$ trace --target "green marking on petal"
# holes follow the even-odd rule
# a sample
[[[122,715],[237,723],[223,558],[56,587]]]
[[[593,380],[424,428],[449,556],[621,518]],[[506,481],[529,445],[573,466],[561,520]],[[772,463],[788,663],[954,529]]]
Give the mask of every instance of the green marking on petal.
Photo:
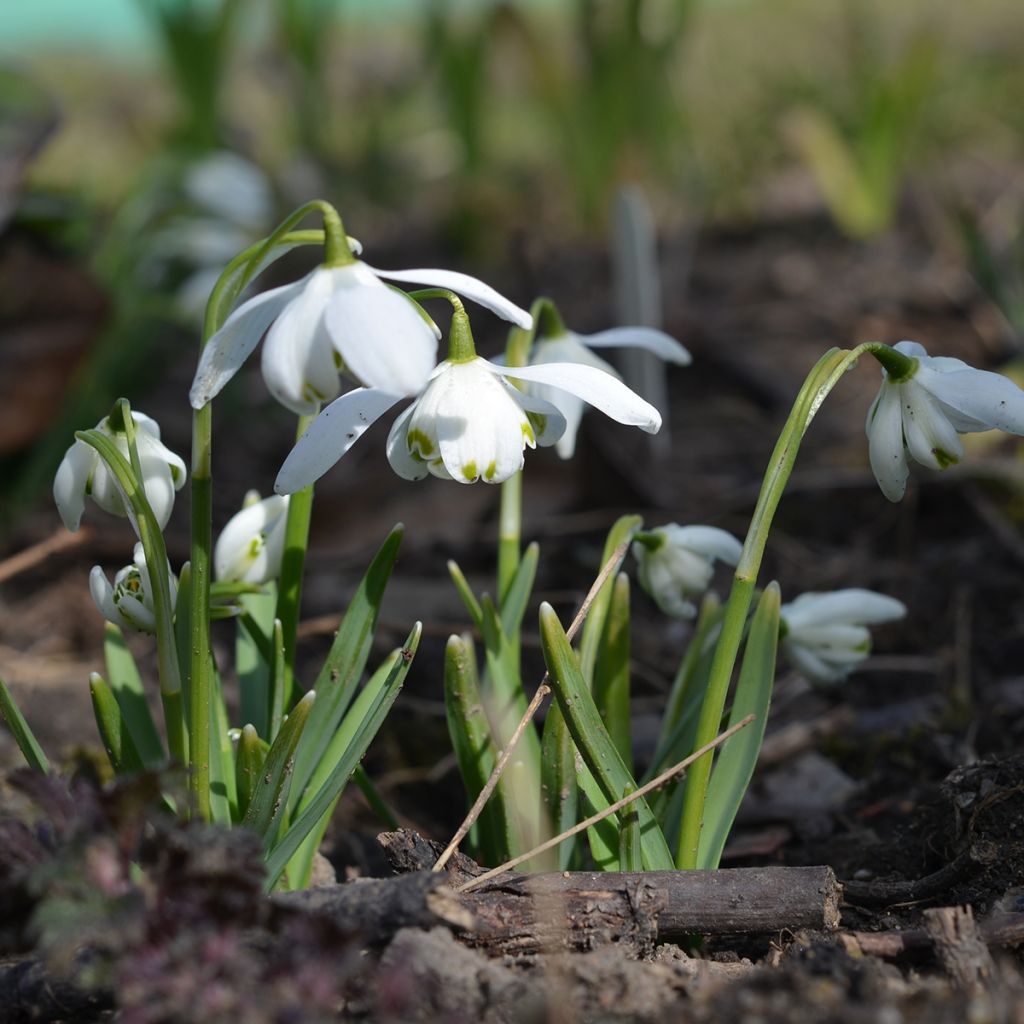
[[[940,469],[946,469],[958,463],[959,459],[955,456],[940,449],[936,448],[931,450],[935,457]]]
[[[470,481],[473,481],[477,479],[479,475],[477,471],[475,460],[471,460],[462,467],[462,473],[465,478]]]
[[[484,477],[488,482],[492,481],[496,473],[496,461],[492,460],[485,471]]]
[[[434,453],[435,449],[434,443],[426,433],[418,429],[411,429],[407,435],[407,442],[410,453],[418,457],[428,458]]]
[[[532,444],[536,444],[536,436],[532,424],[529,422],[530,414],[528,414],[528,419],[522,423],[522,432],[524,437]],[[543,433],[543,424],[540,428]]]

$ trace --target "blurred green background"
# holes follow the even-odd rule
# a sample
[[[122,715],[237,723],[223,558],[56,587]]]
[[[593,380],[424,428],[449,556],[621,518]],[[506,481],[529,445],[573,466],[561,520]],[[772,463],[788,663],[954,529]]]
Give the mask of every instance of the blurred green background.
[[[193,344],[204,297],[220,266],[296,204],[319,195],[339,205],[351,233],[392,263],[468,266],[530,301],[538,251],[613,254],[624,236],[613,215],[624,194],[661,246],[710,228],[747,231],[782,220],[811,220],[857,245],[871,245],[908,225],[957,255],[991,297],[1014,340],[1024,325],[1024,102],[1024,6],[1017,0],[977,0],[969,5],[913,0],[544,0],[534,3],[419,0],[4,0],[0,18],[0,441],[7,514],[39,492],[75,427],[96,421],[113,398],[159,376],[165,354]]]

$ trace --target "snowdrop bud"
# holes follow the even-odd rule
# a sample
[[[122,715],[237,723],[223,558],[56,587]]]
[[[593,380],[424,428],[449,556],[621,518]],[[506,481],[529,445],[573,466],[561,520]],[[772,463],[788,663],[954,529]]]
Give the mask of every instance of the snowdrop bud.
[[[242,510],[228,521],[217,540],[214,553],[214,573],[218,580],[262,584],[277,577],[280,572],[284,549],[289,498],[276,495],[261,499],[257,491],[250,491],[245,497]]]
[[[782,648],[791,664],[812,683],[829,684],[842,680],[869,656],[871,648],[871,636],[868,626],[899,620],[906,615],[907,608],[899,600],[865,589],[850,588],[826,593],[806,593],[781,608]]]
[[[133,564],[123,567],[115,576],[112,586],[100,566],[94,566],[90,574],[90,589],[93,599],[104,618],[124,630],[132,630],[152,634],[156,632],[156,620],[152,592],[152,584],[142,544],[135,544]],[[177,583],[173,574],[169,572],[170,592],[172,607],[176,599]]]
[[[670,523],[638,536],[632,547],[632,552],[638,563],[638,578],[641,585],[665,614],[688,619],[695,616],[697,609],[690,599],[699,597],[706,591],[712,578],[715,558],[733,567],[738,563],[742,550],[741,542],[724,530],[706,526],[681,526]]]
[[[53,489],[54,500],[65,526],[74,533],[79,527],[87,494],[106,512],[126,518],[129,512],[113,475],[94,448],[82,441],[76,440],[66,453],[56,472]],[[166,526],[173,508],[175,492],[183,486],[186,476],[185,462],[161,443],[159,426],[153,419],[139,412],[132,412],[136,427],[136,444],[141,465],[145,493],[161,530]],[[106,417],[96,427],[111,438],[127,460],[129,454],[126,434],[112,425],[110,418]]]

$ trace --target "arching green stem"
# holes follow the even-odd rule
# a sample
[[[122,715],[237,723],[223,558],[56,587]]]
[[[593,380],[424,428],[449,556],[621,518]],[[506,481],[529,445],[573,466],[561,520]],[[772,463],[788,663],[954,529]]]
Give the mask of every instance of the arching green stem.
[[[769,462],[734,577],[711,667],[708,685],[701,708],[694,748],[699,748],[714,739],[719,730],[730,683],[772,520],[793,467],[804,434],[822,403],[844,374],[866,353],[873,354],[891,375],[912,374],[914,361],[880,343],[865,343],[852,350],[831,349],[813,368],[803,384]],[[699,840],[713,755],[707,754],[692,765],[687,776],[683,814],[676,858],[680,869],[696,868]]]
[[[210,819],[209,709],[212,671],[209,622],[212,544],[212,403],[194,412],[191,476],[191,625],[188,682],[190,701],[191,764],[190,789],[198,813],[206,820]],[[331,205],[319,200],[303,205],[287,217],[267,238],[242,252],[230,262],[220,276],[207,304],[200,351],[223,324],[240,293],[264,267],[276,249],[285,249],[297,245],[322,243],[325,247],[325,258],[330,265],[340,265],[355,260],[340,217]],[[292,231],[299,222],[313,212],[322,215],[323,231]]]

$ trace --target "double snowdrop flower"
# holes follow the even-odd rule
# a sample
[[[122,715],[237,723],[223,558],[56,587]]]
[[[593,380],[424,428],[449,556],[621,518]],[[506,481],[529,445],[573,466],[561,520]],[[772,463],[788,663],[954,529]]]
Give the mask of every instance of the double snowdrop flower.
[[[617,370],[590,350],[617,347],[633,347],[649,351],[665,361],[678,365],[688,365],[692,360],[688,351],[676,340],[662,331],[644,327],[628,327],[616,328],[589,335],[578,334],[563,328],[554,334],[538,338],[532,350],[530,361],[531,365],[554,363],[575,363],[593,367],[618,378]],[[541,384],[528,384],[527,389],[536,396],[555,405],[566,419],[566,428],[556,444],[556,451],[562,459],[571,458],[574,453],[577,434],[585,407],[584,401],[575,396]]]
[[[263,292],[240,305],[205,345],[189,395],[193,408],[202,408],[228,383],[266,333],[262,354],[262,375],[273,397],[299,415],[312,415],[341,392],[340,373],[344,369],[364,385],[401,397],[420,393],[435,366],[439,333],[417,304],[403,293],[384,284],[381,278],[449,289],[473,300],[520,327],[530,328],[532,317],[484,283],[466,274],[435,269],[384,272],[356,259],[338,266],[322,265],[297,282]]]
[[[219,535],[214,552],[214,569],[216,580],[233,581],[261,585],[279,576],[283,557],[289,498],[276,495],[261,499],[257,491],[249,491],[243,502],[243,508],[230,519]]]
[[[678,618],[693,618],[698,611],[691,600],[703,594],[710,584],[716,559],[734,567],[738,563],[743,547],[738,539],[722,529],[705,526],[680,526],[673,523],[639,534],[632,546],[632,552],[638,564],[638,581],[664,613]]]
[[[964,453],[959,434],[994,429],[1024,436],[1024,391],[1001,374],[971,368],[959,359],[928,356],[922,345],[907,340],[894,345],[895,350],[917,361],[910,375],[895,381],[883,369],[883,384],[869,411],[866,424],[871,467],[884,495],[891,501],[899,501],[905,492],[909,471],[907,454],[922,465],[941,470],[958,462]]]
[[[94,602],[105,619],[123,630],[133,630],[151,634],[156,633],[156,618],[152,594],[152,583],[142,544],[137,542],[134,549],[133,563],[119,570],[111,584],[100,566],[94,566],[90,574],[90,589]],[[171,607],[176,602],[177,582],[173,574],[169,571]]]
[[[430,474],[468,484],[480,479],[490,483],[501,483],[523,467],[525,448],[553,444],[565,429],[565,418],[554,405],[514,387],[514,383],[542,384],[594,406],[616,421],[656,433],[662,420],[657,410],[604,370],[577,363],[557,363],[515,368],[498,365],[476,356],[465,313],[457,312],[453,318],[450,346],[453,355],[436,367],[416,401],[396,420],[388,438],[387,451],[392,468],[405,479],[418,480]],[[401,399],[383,389],[357,389],[337,399],[319,415],[288,456],[274,484],[277,493],[292,493],[315,481],[343,456],[368,427]]]
[[[65,526],[73,532],[79,528],[87,494],[106,512],[123,517],[130,515],[114,477],[95,449],[81,440],[76,440],[66,453],[56,472],[53,489],[54,500]],[[166,526],[173,508],[175,492],[183,486],[186,476],[185,462],[160,441],[160,427],[153,419],[139,412],[132,412],[136,426],[135,439],[142,471],[144,491],[161,530]],[[127,438],[123,430],[115,430],[108,416],[98,423],[96,428],[111,437],[125,458],[129,457]]]
[[[902,619],[908,611],[903,603],[891,597],[864,589],[851,588],[825,593],[806,593],[781,608],[781,646],[790,663],[812,683],[831,684],[842,680],[869,656],[871,649],[871,635],[868,627]]]

